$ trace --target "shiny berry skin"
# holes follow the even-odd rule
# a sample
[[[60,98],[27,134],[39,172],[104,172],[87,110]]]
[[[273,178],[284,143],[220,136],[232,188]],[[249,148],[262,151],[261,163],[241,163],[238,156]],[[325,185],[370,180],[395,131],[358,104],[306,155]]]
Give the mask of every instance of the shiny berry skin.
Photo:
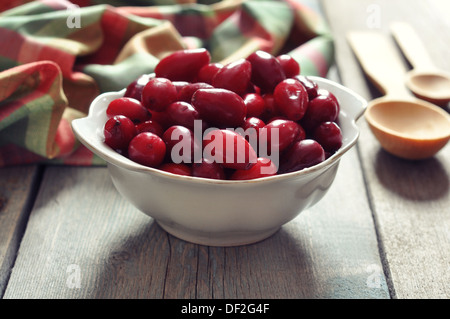
[[[144,132],[150,132],[155,134],[161,137],[164,132],[164,130],[161,125],[157,122],[153,120],[148,120],[141,123],[136,124],[137,135],[138,134]]]
[[[257,132],[265,126],[265,122],[259,118],[257,117],[247,117],[242,127],[244,131],[250,128],[253,128]]]
[[[281,116],[276,116],[268,120],[270,121],[267,121],[267,125],[268,124],[274,121],[279,120],[289,120],[284,116],[279,115]]]
[[[252,71],[250,62],[244,59],[240,59],[238,60],[227,64],[219,70],[215,76],[213,77],[212,84],[214,87],[227,89],[234,92],[239,95],[243,95],[247,90],[250,82]]]
[[[281,115],[275,102],[275,101],[274,97],[272,93],[267,93],[263,95],[262,96],[262,97],[265,103],[265,107],[264,111],[260,116],[263,121],[268,122],[273,118]]]
[[[263,138],[267,141],[267,150],[270,152],[275,151],[282,152],[295,142],[305,139],[305,132],[301,126],[297,123],[290,120],[277,119],[268,123],[260,132],[260,137]],[[274,138],[274,137],[278,135],[278,138]]]
[[[320,143],[326,152],[333,153],[337,151],[342,145],[342,132],[339,126],[334,122],[325,122],[317,126],[314,131],[313,138],[319,143]]]
[[[192,98],[192,104],[199,113],[201,118],[207,121],[211,125],[217,126],[220,128],[236,127],[242,125],[246,116],[246,107],[242,98],[237,94],[229,90],[216,88],[214,89],[200,89],[195,92]]]
[[[107,120],[104,126],[104,131],[105,143],[109,146],[114,149],[122,152],[126,150],[130,141],[134,138],[137,132],[136,131],[135,124],[128,117],[121,115],[116,115]]]
[[[244,95],[243,99],[246,106],[247,117],[258,117],[262,115],[265,110],[265,102],[262,96],[258,94],[254,93],[249,93],[245,95]]]
[[[139,77],[134,81],[128,85],[125,94],[124,92],[124,97],[130,97],[138,100],[141,101],[142,93],[142,91],[145,86],[149,81],[151,79],[155,77],[154,73],[150,74],[144,74]]]
[[[334,94],[327,90],[319,88],[317,92],[318,92],[318,95],[326,96],[328,97],[336,103],[338,110],[337,114],[340,110],[340,105],[338,101],[338,100]]]
[[[305,88],[308,94],[309,101],[315,98],[318,94],[318,90],[319,90],[317,83],[316,83],[308,78],[307,76],[302,75],[298,75],[293,78],[297,80],[305,87]]]
[[[213,83],[213,79],[214,77],[221,68],[223,68],[223,64],[217,63],[209,63],[201,68],[198,73],[197,76],[196,82],[202,82],[206,83],[211,84]]]
[[[178,95],[177,90],[175,86],[169,79],[163,78],[158,77],[153,79],[152,79],[147,83],[142,92],[142,103],[146,108],[150,110],[159,112],[164,111],[167,106],[175,101],[176,101]]]
[[[172,125],[169,119],[167,112],[163,111],[164,112],[150,111],[151,115],[151,120],[152,120],[158,123],[163,129],[164,130],[171,126]]]
[[[301,121],[302,125],[307,131],[312,132],[317,126],[323,122],[334,121],[337,119],[339,112],[339,107],[335,100],[332,96],[328,95],[319,95],[310,101],[309,101],[306,113]]]
[[[191,83],[184,81],[172,81],[172,84],[175,86],[178,93],[179,94],[181,90],[185,87]]]
[[[235,170],[230,177],[231,180],[249,180],[276,175],[278,170],[277,166],[269,159],[260,157],[257,161],[251,168],[244,170]]]
[[[203,153],[204,157],[215,161],[226,168],[237,169],[248,169],[257,161],[257,155],[251,144],[242,136],[232,130],[218,129],[208,131],[203,140]]]
[[[310,139],[305,139],[294,143],[283,155],[280,162],[280,173],[287,173],[296,171],[304,169],[320,163],[325,160],[325,152],[321,145],[317,141]]]
[[[253,147],[255,149],[257,149],[259,144],[259,133],[261,129],[265,126],[265,124],[260,118],[254,117],[247,117],[242,127],[244,131],[244,136],[249,142]]]
[[[273,56],[269,53],[259,50],[247,56],[247,60],[251,63],[252,68],[252,72],[251,81],[257,86],[261,89],[262,93],[271,93],[274,89],[277,84],[282,81],[286,78],[282,67],[278,60]]]
[[[221,164],[217,163],[214,161],[210,159],[203,158],[200,163],[193,163],[192,166],[191,170],[192,172],[192,176],[197,177],[213,179],[218,179],[222,180],[226,179],[226,175],[224,170]]]
[[[167,160],[176,163],[193,163],[196,158],[196,154],[200,154],[199,158],[201,158],[201,152],[202,146],[201,142],[197,140],[193,132],[189,129],[183,126],[179,125],[175,125],[168,128],[164,133],[162,138],[166,145]]]
[[[302,84],[298,81],[293,79],[286,79],[279,83],[276,87],[273,94],[274,100],[277,107],[281,114],[285,115],[289,120],[297,121],[303,118],[307,109],[308,105],[308,95],[306,90]]]
[[[300,66],[298,62],[291,56],[287,54],[283,54],[276,57],[276,58],[279,62],[280,63],[286,77],[286,78],[290,78],[300,74]]]
[[[182,101],[178,101],[169,105],[166,110],[167,117],[171,125],[180,125],[185,127],[191,130],[194,130],[194,120],[201,120],[200,116],[198,112],[190,103]]]
[[[152,133],[148,132],[144,132],[135,136],[130,142],[128,148],[128,155],[130,159],[140,164],[147,166],[157,168],[163,161],[165,156],[166,150],[166,146],[163,140],[158,136]]]
[[[173,174],[187,176],[191,176],[191,169],[188,165],[181,163],[163,163],[162,165],[158,167],[160,170],[168,172]]]
[[[191,103],[192,97],[195,92],[200,89],[210,89],[214,88],[213,86],[207,83],[201,82],[196,82],[194,83],[190,83],[188,84],[179,91],[177,100],[186,102]]]
[[[190,49],[177,51],[167,56],[159,61],[155,68],[156,77],[161,77],[166,78],[172,81],[182,81],[193,82],[196,78],[199,71],[202,67],[210,63],[211,58],[209,52],[203,48],[198,49]]]
[[[139,123],[145,121],[151,117],[149,111],[144,107],[140,101],[133,98],[125,97],[117,98],[110,102],[107,108],[106,113],[109,118],[116,115],[123,115],[129,118],[135,123]]]
[[[337,99],[334,94],[327,90],[322,88],[318,88],[317,93],[318,91],[318,95],[320,95],[325,96],[331,98],[336,104],[340,104],[339,103]]]

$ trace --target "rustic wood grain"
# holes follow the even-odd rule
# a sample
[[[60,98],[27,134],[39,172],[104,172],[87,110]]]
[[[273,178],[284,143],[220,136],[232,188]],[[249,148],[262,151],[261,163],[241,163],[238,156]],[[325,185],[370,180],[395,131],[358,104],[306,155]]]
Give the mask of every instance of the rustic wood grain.
[[[0,171],[0,296],[4,292],[16,254],[25,226],[39,181],[40,173],[41,169],[37,166],[19,166],[17,167],[1,168]]]
[[[151,219],[138,211],[120,197],[110,181],[105,168],[82,168],[48,167],[13,269],[4,298],[223,298],[390,298],[382,270],[372,217],[364,190],[364,186],[356,152],[353,150],[342,159],[335,183],[321,202],[286,225],[273,236],[261,242],[241,247],[209,247],[185,242],[166,233]]]
[[[400,298],[450,298],[450,214],[450,193],[449,188],[450,166],[450,144],[432,159],[411,162],[396,158],[383,151],[368,129],[364,121],[358,148],[371,205],[373,209],[382,253],[383,261],[393,297]],[[368,99],[374,98],[380,95],[367,80],[353,54],[345,38],[346,32],[353,29],[362,30],[369,29],[378,30],[390,38],[389,25],[391,21],[404,21],[412,24],[427,47],[436,65],[450,72],[450,62],[447,55],[450,50],[450,7],[445,0],[424,1],[354,0],[322,0],[323,5],[335,38],[336,50],[336,58],[343,84],[353,89]],[[405,71],[409,65],[405,60]]]

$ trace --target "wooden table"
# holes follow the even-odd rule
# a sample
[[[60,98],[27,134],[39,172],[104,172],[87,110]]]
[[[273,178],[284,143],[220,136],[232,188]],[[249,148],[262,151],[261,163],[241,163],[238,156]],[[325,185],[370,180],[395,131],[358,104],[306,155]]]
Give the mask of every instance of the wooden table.
[[[67,167],[38,165],[0,168],[0,295],[4,298],[214,298],[218,299],[229,298],[365,298],[369,299],[410,298],[450,298],[450,144],[432,159],[410,163],[383,152],[362,118],[358,123],[362,131],[358,145],[342,159],[337,177],[328,194],[317,205],[301,214],[270,238],[255,244],[238,247],[208,247],[185,242],[166,233],[150,218],[136,210],[115,191],[105,167]],[[450,7],[448,1],[374,0],[323,0],[323,9],[335,38],[337,67],[329,74],[369,100],[379,95],[365,77],[345,38],[346,31],[353,29],[374,29],[388,34],[390,21],[401,20],[411,23],[418,31],[438,66],[450,72]]]

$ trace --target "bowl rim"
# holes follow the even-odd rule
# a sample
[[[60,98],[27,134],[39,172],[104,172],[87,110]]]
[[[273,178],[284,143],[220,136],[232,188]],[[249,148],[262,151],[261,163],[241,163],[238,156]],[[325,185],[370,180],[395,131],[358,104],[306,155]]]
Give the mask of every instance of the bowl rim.
[[[289,179],[309,175],[335,165],[345,153],[356,144],[360,134],[360,130],[356,124],[356,122],[364,113],[367,107],[367,101],[359,95],[348,88],[334,81],[325,78],[314,76],[307,76],[312,80],[318,82],[320,89],[320,84],[323,83],[333,86],[345,92],[360,102],[360,109],[350,116],[350,124],[355,130],[354,136],[336,152],[322,162],[310,167],[297,171],[247,180],[226,180],[212,179],[192,176],[180,175],[164,171],[156,168],[145,166],[133,161],[110,148],[106,144],[103,149],[99,149],[89,141],[81,127],[82,121],[87,121],[95,116],[95,106],[98,105],[100,100],[109,95],[124,95],[126,88],[119,91],[111,92],[106,92],[96,97],[92,102],[86,117],[73,120],[71,124],[73,131],[78,139],[90,150],[101,158],[106,161],[107,165],[112,164],[121,168],[137,172],[173,179],[182,181],[186,181],[200,183],[233,185],[240,184],[256,184]],[[91,131],[92,134],[97,135]]]

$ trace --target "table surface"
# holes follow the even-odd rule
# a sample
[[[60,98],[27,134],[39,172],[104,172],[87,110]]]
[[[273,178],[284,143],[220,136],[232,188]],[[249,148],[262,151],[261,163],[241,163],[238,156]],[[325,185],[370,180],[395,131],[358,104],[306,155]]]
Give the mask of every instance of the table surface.
[[[122,198],[113,187],[105,167],[20,166],[0,169],[0,297],[5,298],[246,298],[368,298],[372,299],[409,298],[450,298],[450,144],[432,158],[421,161],[406,161],[390,155],[381,149],[364,120],[360,119],[361,136],[356,147],[343,157],[334,184],[321,201],[281,228],[276,234],[259,243],[236,247],[209,247],[186,242],[166,233],[149,217],[139,212]],[[438,67],[450,71],[450,21],[450,6],[448,1],[374,0],[322,0],[322,7],[335,39],[336,65],[329,75],[369,100],[380,95],[364,75],[346,40],[347,31],[368,29],[385,33],[388,38],[390,21],[405,21],[412,24]],[[411,67],[405,62],[405,70]]]

